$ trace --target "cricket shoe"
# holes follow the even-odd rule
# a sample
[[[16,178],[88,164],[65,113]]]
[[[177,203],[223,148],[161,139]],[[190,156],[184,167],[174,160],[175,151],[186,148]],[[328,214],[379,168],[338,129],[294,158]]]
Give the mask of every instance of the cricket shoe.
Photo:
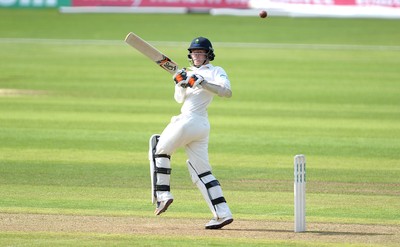
[[[167,210],[170,205],[173,201],[173,199],[167,199],[169,200],[159,202],[158,200],[157,203],[157,208],[156,208],[154,213],[155,215],[159,215]]]
[[[233,222],[233,220],[232,216],[226,216],[228,217],[218,218],[214,218],[209,222],[205,225],[205,229],[219,229]]]

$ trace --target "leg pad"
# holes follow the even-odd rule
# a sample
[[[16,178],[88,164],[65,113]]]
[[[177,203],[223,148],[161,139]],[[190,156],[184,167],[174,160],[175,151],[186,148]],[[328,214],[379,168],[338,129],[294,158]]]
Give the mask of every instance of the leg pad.
[[[157,200],[157,191],[170,191],[170,187],[169,183],[170,179],[169,177],[171,173],[171,168],[169,168],[170,164],[170,160],[171,156],[166,154],[155,154],[157,145],[160,135],[155,134],[150,137],[149,143],[149,152],[150,170],[151,184],[152,202],[154,205]]]

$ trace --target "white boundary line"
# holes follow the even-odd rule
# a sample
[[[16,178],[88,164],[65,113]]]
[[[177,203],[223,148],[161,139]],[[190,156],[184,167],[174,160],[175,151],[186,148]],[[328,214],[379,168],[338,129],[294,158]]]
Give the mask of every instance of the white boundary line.
[[[277,43],[237,43],[231,42],[227,43],[221,42],[213,42],[214,46],[237,48],[255,48],[278,49],[290,49],[323,50],[359,50],[382,51],[400,51],[400,46],[366,45],[335,44],[299,44]],[[71,39],[43,39],[21,38],[0,38],[0,44],[14,43],[21,44],[51,44],[55,45],[59,44],[66,45],[124,45],[123,40],[93,40]],[[153,45],[158,46],[185,47],[189,44],[185,42],[159,41],[150,41]]]

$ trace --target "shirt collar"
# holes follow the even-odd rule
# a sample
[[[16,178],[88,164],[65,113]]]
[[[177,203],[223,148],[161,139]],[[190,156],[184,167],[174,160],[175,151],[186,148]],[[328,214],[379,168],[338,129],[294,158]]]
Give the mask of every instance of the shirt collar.
[[[194,70],[203,70],[210,69],[210,70],[214,67],[213,65],[209,63],[210,64],[202,65],[202,66],[198,68],[194,66],[193,65],[191,69]]]

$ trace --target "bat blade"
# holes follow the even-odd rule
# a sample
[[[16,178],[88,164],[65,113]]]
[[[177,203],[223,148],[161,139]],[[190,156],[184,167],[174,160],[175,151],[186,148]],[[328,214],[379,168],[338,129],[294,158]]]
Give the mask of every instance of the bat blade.
[[[180,69],[179,68],[178,64],[173,61],[168,57],[158,50],[153,46],[141,38],[137,35],[131,32],[125,37],[125,42],[153,61],[165,70],[172,74],[176,73],[176,71]]]

